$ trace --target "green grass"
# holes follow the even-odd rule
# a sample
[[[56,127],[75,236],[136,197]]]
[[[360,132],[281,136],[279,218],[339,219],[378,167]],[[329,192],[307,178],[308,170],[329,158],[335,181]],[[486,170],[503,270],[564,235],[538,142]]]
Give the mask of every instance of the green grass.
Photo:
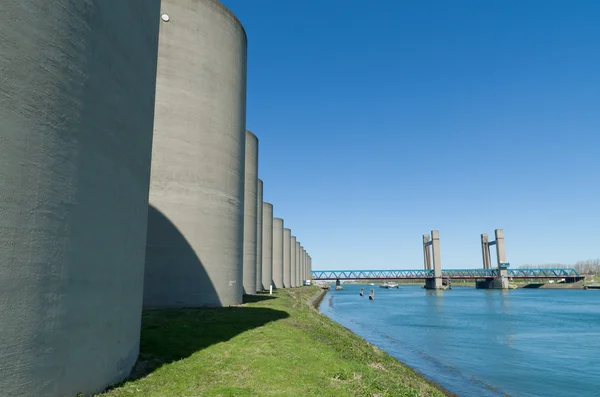
[[[190,396],[444,396],[441,391],[406,367],[308,305],[307,301],[318,292],[317,286],[275,291],[273,300],[266,296],[249,296],[251,302],[234,308],[186,310],[160,310],[144,312],[143,318],[140,359],[131,380],[103,394],[102,397],[142,396],[147,397]]]

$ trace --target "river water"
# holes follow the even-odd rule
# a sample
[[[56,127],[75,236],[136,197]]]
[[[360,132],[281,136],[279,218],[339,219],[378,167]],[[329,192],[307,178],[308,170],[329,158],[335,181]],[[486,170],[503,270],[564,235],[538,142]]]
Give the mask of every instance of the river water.
[[[321,312],[427,377],[453,392],[462,396],[578,396],[600,396],[600,291],[532,289],[508,290],[477,290],[473,287],[456,287],[447,291],[429,291],[417,286],[402,286],[398,289],[383,289],[376,286],[344,285],[344,290],[328,292],[320,306]],[[375,289],[375,300],[370,301],[367,296],[370,288]],[[359,297],[359,290],[365,287],[365,297]]]

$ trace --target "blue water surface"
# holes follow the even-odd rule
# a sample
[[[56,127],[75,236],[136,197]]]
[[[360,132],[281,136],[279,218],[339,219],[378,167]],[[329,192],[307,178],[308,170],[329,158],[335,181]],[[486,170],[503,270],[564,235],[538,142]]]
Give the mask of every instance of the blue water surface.
[[[504,394],[512,396],[600,396],[600,291],[535,289],[501,290],[477,290],[472,287],[458,287],[445,291],[429,291],[416,286],[402,286],[398,289],[384,289],[374,286],[346,285],[342,291],[329,291],[320,307],[321,312],[449,390],[462,396],[500,396]],[[367,296],[370,288],[375,290],[375,300],[370,301]],[[365,297],[359,297],[360,288],[365,288]]]

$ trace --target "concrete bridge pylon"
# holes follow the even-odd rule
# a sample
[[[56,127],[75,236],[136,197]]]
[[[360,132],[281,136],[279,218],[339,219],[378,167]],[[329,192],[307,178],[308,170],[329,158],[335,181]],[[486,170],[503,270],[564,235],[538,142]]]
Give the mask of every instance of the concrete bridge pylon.
[[[431,235],[423,235],[424,266],[426,270],[434,270],[434,278],[425,280],[425,289],[442,289],[443,287],[441,260],[440,249],[439,230],[432,230]]]
[[[509,289],[508,276],[508,269],[509,265],[506,261],[506,255],[504,243],[504,233],[502,229],[495,229],[495,240],[490,242],[487,234],[481,234],[481,242],[483,266],[484,269],[491,269],[491,261],[490,246],[496,246],[496,252],[498,275],[495,279],[479,281],[476,284],[476,288],[489,289]]]

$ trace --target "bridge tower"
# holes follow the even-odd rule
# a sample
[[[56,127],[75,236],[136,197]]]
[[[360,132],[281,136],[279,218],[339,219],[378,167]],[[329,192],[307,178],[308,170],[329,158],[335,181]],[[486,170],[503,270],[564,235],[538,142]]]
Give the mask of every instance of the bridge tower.
[[[431,237],[428,235],[423,235],[423,241],[424,263],[425,270],[434,270],[434,279],[426,279],[425,288],[428,289],[443,289],[441,262],[440,250],[439,230],[431,230]],[[433,267],[431,266],[433,261]]]
[[[509,263],[506,262],[506,255],[504,243],[504,233],[502,229],[495,229],[495,241],[489,241],[487,234],[481,234],[481,242],[483,266],[484,269],[491,269],[491,262],[490,247],[495,245],[496,249],[498,276],[495,278],[490,280],[478,281],[476,284],[476,288],[490,289],[508,289],[508,270]]]

